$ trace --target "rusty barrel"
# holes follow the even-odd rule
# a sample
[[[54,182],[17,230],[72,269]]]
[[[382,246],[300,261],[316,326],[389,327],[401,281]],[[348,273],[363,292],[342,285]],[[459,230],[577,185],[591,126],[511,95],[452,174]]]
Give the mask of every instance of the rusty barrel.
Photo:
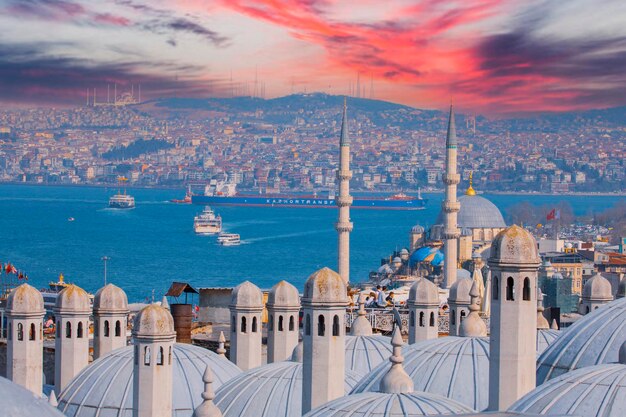
[[[192,313],[192,304],[170,304],[170,310],[174,321],[174,325],[176,333],[176,341],[179,343],[191,343]]]

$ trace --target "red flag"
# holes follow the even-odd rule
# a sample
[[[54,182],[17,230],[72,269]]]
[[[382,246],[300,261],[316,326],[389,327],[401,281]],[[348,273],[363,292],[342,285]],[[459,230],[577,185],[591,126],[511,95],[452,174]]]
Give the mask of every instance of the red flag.
[[[12,269],[11,269],[12,267],[10,263],[7,263],[5,266],[5,273],[8,274],[10,273]]]
[[[18,271],[17,270],[14,266],[11,266],[11,268],[10,272],[17,275]]]
[[[547,215],[546,219],[549,221],[551,220],[555,220],[556,216],[556,209],[552,209]]]
[[[18,279],[20,280],[24,278],[24,274],[21,272],[19,272],[18,275]]]

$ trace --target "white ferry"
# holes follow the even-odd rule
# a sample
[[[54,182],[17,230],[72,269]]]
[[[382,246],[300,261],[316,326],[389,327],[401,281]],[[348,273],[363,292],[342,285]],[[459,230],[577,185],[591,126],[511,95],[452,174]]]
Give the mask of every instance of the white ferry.
[[[219,234],[217,239],[218,243],[224,246],[233,246],[241,244],[240,239],[240,235],[235,233],[227,233],[223,232]]]
[[[109,208],[126,209],[131,209],[135,207],[135,199],[131,196],[126,193],[126,189],[125,188],[122,194],[121,185],[126,181],[128,181],[128,179],[124,177],[117,177],[120,184],[120,189],[117,194],[113,195],[109,200]]]
[[[206,206],[201,214],[194,217],[194,230],[196,234],[203,235],[210,235],[220,233],[222,230],[222,221],[221,216],[215,214],[213,210],[208,206]]]

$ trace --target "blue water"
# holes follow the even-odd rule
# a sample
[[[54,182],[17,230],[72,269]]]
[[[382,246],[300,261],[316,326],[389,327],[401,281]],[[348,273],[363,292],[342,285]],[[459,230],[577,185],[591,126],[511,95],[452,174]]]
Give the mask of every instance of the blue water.
[[[174,280],[189,282],[196,287],[231,286],[247,279],[266,289],[283,278],[301,288],[308,275],[324,265],[336,269],[336,235],[333,226],[337,216],[336,210],[314,209],[221,207],[215,209],[223,217],[225,231],[240,233],[243,242],[241,246],[225,247],[217,245],[214,237],[195,236],[192,229],[193,217],[201,208],[196,206],[171,204],[168,199],[182,197],[185,191],[144,189],[131,190],[137,202],[137,209],[125,211],[106,208],[108,197],[116,191],[102,188],[25,186],[5,185],[0,187],[0,263],[9,261],[29,276],[29,284],[44,288],[62,272],[68,280],[94,293],[103,284],[103,269],[102,256],[108,256],[108,280],[125,289],[131,301],[143,301],[154,291],[156,297],[160,297]],[[351,236],[351,277],[353,281],[366,279],[370,271],[378,267],[380,258],[407,245],[409,229],[416,223],[431,225],[438,213],[442,195],[424,195],[431,200],[423,211],[384,211],[352,210],[354,230]],[[537,205],[553,204],[559,201],[569,201],[577,215],[592,210],[602,210],[618,201],[619,197],[523,196],[499,196],[486,196],[502,209],[525,200]]]

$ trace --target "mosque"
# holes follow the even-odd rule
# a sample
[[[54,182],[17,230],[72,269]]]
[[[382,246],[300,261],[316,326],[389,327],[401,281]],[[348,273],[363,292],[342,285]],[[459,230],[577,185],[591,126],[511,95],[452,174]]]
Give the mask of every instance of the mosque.
[[[44,312],[42,294],[27,283],[15,288],[8,297],[7,378],[0,378],[1,415],[51,417],[246,417],[408,416],[523,417],[624,417],[626,413],[626,297],[596,305],[566,331],[551,329],[543,314],[542,295],[537,286],[540,264],[536,239],[523,227],[488,222],[471,229],[472,242],[488,243],[490,249],[484,258],[490,270],[489,285],[481,290],[478,279],[458,278],[456,263],[440,284],[448,288],[452,304],[463,311],[448,336],[441,337],[438,327],[439,287],[425,276],[415,278],[408,297],[408,344],[402,336],[402,318],[395,309],[391,337],[374,334],[360,296],[357,316],[347,331],[348,277],[325,267],[310,274],[301,291],[285,280],[274,284],[267,299],[267,365],[262,360],[264,298],[259,288],[247,280],[232,290],[229,311],[230,355],[226,358],[223,339],[217,352],[177,342],[173,318],[167,304],[148,304],[134,318],[129,346],[125,336],[129,305],[124,291],[110,283],[98,291],[91,310],[87,293],[73,284],[61,291],[56,303],[55,386],[44,385],[42,323]],[[459,227],[453,217],[477,219],[471,212],[462,213],[463,199],[450,192],[444,205],[446,215],[442,235],[446,259],[456,259],[463,227]],[[345,273],[349,260],[349,188],[341,187],[341,214],[337,223],[339,264]],[[351,178],[347,158],[342,157],[338,177],[343,183]],[[448,135],[448,155],[457,148],[450,138],[454,130],[454,116],[451,108]],[[345,105],[341,144],[349,152],[347,119]],[[94,360],[89,364],[89,326],[93,316]],[[446,176],[449,188],[455,188],[458,177],[453,171]],[[488,326],[483,318],[485,300],[489,302],[490,318]]]

